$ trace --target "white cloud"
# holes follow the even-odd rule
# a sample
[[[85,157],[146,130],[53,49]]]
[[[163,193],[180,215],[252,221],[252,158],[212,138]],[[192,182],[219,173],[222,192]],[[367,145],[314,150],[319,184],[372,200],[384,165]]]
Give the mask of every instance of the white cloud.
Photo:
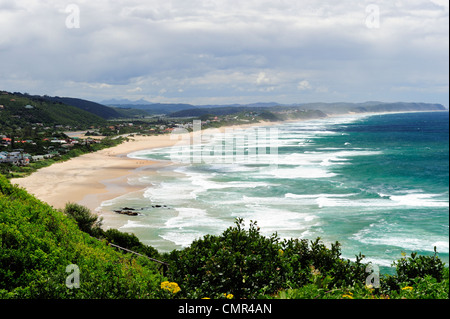
[[[287,103],[298,102],[298,90],[308,92],[308,98],[323,100],[327,92],[343,92],[349,99],[362,100],[368,93],[379,95],[379,99],[401,100],[408,95],[400,90],[390,90],[391,87],[437,87],[439,94],[432,95],[424,92],[419,96],[422,100],[437,99],[442,103],[448,100],[448,90],[443,93],[442,88],[448,87],[448,0],[348,1],[285,0],[281,1],[257,0],[240,1],[234,0],[163,0],[140,1],[136,0],[83,0],[58,2],[47,0],[19,0],[12,2],[0,1],[0,66],[2,73],[0,88],[15,91],[32,91],[37,94],[53,94],[102,99],[112,97],[120,98],[134,94],[190,102],[209,99],[254,102],[258,99],[271,101],[278,97]],[[76,3],[80,10],[80,29],[68,29],[65,24],[68,13],[64,12],[69,3]],[[369,29],[366,25],[366,7],[371,4],[379,5],[380,12],[380,28]],[[107,90],[98,84],[110,85]]]
[[[270,83],[270,79],[267,76],[265,72],[260,72],[257,77],[256,81],[257,85],[262,85]]]
[[[127,92],[132,93],[141,92],[144,90],[140,87],[134,87],[136,88],[127,89]]]
[[[307,80],[303,80],[299,82],[297,87],[299,91],[300,90],[302,91],[304,90],[308,90],[312,89],[312,88],[310,84]]]

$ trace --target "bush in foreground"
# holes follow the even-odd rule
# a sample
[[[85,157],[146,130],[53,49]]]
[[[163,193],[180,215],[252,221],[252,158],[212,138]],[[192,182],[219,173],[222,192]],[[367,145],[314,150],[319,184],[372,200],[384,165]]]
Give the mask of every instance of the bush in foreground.
[[[0,175],[0,298],[25,298],[29,299],[46,298],[155,298],[160,290],[160,282],[164,280],[154,264],[141,257],[137,258],[118,252],[113,248],[81,231],[75,220],[41,202],[23,190],[10,184],[4,177]],[[73,272],[67,272],[68,265],[77,265],[79,272],[79,288],[68,288],[67,279]]]
[[[209,297],[216,297],[225,294],[231,294],[237,298],[253,298],[277,293],[280,289],[298,288],[307,284],[319,274],[324,278],[316,282],[319,286],[325,283],[332,285],[349,285],[365,280],[365,265],[361,263],[361,256],[354,263],[340,258],[340,249],[338,243],[333,244],[329,250],[319,239],[314,241],[300,240],[295,239],[281,241],[276,234],[270,237],[264,237],[260,233],[256,223],[251,223],[247,231],[242,219],[237,219],[235,227],[230,227],[220,236],[207,235],[202,239],[193,242],[191,246],[181,251],[174,251],[169,255],[170,263],[169,277],[180,285],[183,296],[188,298]]]
[[[449,287],[448,270],[437,256],[418,256],[414,253],[408,258],[404,257],[396,262],[398,275],[382,275],[380,279],[380,287],[366,286],[366,280],[370,273],[366,272],[367,264],[361,262],[364,256],[360,254],[356,256],[356,262],[341,258],[340,245],[336,242],[328,249],[318,238],[314,241],[293,239],[281,241],[276,234],[269,237],[262,236],[256,224],[252,222],[247,231],[242,219],[237,219],[235,227],[230,227],[220,236],[208,235],[192,243],[190,247],[169,254],[170,266],[169,278],[182,288],[176,297],[193,298],[221,298],[225,295],[231,295],[235,298],[289,298],[320,299],[347,299],[430,298],[448,298]]]

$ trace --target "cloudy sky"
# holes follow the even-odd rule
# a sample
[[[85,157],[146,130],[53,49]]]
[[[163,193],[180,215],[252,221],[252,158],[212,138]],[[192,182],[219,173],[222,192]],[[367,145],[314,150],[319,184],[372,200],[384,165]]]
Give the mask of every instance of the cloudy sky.
[[[448,108],[449,92],[449,0],[394,0],[384,1],[342,0],[244,0],[61,0],[0,0],[0,90],[85,98],[97,101],[114,98],[145,99],[154,102],[181,102],[199,104],[247,103],[276,101],[282,103],[321,102],[405,101],[442,103]]]

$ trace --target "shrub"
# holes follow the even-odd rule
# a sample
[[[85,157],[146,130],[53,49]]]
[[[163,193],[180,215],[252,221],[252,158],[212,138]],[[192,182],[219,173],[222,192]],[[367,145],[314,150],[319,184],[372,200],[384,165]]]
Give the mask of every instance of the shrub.
[[[283,259],[282,257],[284,279],[289,285],[292,288],[300,287],[308,283],[314,274],[322,274],[331,278],[330,285],[353,285],[356,283],[363,283],[368,274],[365,272],[366,264],[360,263],[364,256],[360,254],[356,256],[356,262],[352,262],[341,258],[340,242],[332,243],[329,249],[318,238],[314,241],[292,239],[282,242]]]
[[[84,233],[77,226],[75,220],[28,194],[23,190],[10,184],[4,177],[0,176],[0,298],[150,298],[155,297],[162,279],[155,265],[142,257],[137,258],[121,253]],[[66,267],[72,264],[78,265],[80,273],[80,287],[71,289],[66,286]],[[88,218],[87,226],[92,225],[92,220]],[[82,209],[82,216],[86,216],[86,211]],[[79,212],[78,208],[73,211]]]
[[[181,251],[174,251],[169,255],[170,265],[169,277],[180,285],[182,293],[187,297],[210,297],[219,296],[224,293],[232,294],[237,298],[252,298],[267,294],[273,294],[283,288],[297,288],[309,283],[315,278],[315,284],[321,285],[352,284],[356,282],[363,283],[366,275],[364,271],[365,267],[360,261],[362,257],[355,263],[340,258],[340,244],[334,243],[329,250],[319,239],[309,242],[305,240],[291,240],[281,242],[276,233],[270,237],[262,237],[255,222],[251,222],[248,230],[246,230],[242,219],[236,219],[236,227],[229,227],[221,236],[213,236],[209,235],[193,242],[191,246]]]
[[[410,286],[414,283],[417,283],[417,279],[429,278],[425,281],[427,282],[434,281],[439,284],[446,278],[448,282],[448,269],[437,255],[436,248],[433,256],[426,256],[420,255],[418,256],[416,252],[412,252],[410,257],[405,256],[393,263],[396,268],[396,275],[385,275],[382,282],[382,290],[388,293],[393,293],[397,294],[401,292],[401,289],[406,286]]]
[[[99,219],[97,215],[93,214],[87,207],[74,203],[67,203],[64,210],[64,213],[76,221],[80,229],[81,230],[89,234],[94,236],[98,233],[102,223],[102,218]]]
[[[154,258],[160,258],[159,252],[153,247],[144,244],[140,242],[136,235],[122,232],[116,229],[109,229],[106,231],[102,232],[101,237],[112,243],[122,247],[148,256]]]
[[[243,219],[236,221],[236,227],[230,227],[220,236],[207,235],[202,239],[193,242],[191,246],[181,251],[174,251],[169,255],[170,265],[169,277],[180,284],[182,292],[190,292],[187,297],[212,297],[222,293],[233,294],[236,298],[253,297],[261,290],[272,292],[281,288],[281,259],[278,252],[278,239],[274,236],[267,238],[259,234],[259,229],[255,223],[251,223],[248,231],[244,229]]]
[[[442,280],[443,276],[444,263],[437,256],[436,247],[434,247],[434,252],[435,252],[433,256],[422,256],[424,255],[417,256],[417,253],[413,252],[409,258],[403,258],[394,263],[397,269],[397,275],[400,281],[410,281],[418,277],[422,277],[423,278],[428,275],[436,279],[438,282]]]

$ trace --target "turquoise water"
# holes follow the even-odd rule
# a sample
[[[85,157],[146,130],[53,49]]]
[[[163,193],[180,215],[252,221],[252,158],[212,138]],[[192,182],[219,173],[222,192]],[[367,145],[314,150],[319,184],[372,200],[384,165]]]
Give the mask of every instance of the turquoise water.
[[[103,203],[101,209],[110,210],[125,206],[139,208],[140,216],[135,217],[121,216],[116,218],[114,225],[122,231],[133,232],[145,243],[163,251],[186,247],[194,240],[206,234],[219,234],[234,223],[235,217],[256,221],[264,234],[270,235],[276,231],[281,238],[321,238],[326,243],[341,242],[343,257],[352,259],[360,252],[366,256],[365,262],[371,261],[382,267],[390,266],[393,261],[401,257],[401,253],[415,251],[425,255],[433,254],[435,245],[441,258],[448,264],[449,246],[449,223],[448,112],[443,112],[373,115],[352,115],[293,123],[287,123],[258,129],[254,128],[214,135],[200,148],[202,160],[192,163],[194,157],[185,152],[186,146],[135,152],[130,157],[179,162],[158,169],[157,175],[145,170],[130,178],[129,183],[142,185],[145,189],[140,192],[131,193]],[[164,204],[168,207],[151,207]]]

